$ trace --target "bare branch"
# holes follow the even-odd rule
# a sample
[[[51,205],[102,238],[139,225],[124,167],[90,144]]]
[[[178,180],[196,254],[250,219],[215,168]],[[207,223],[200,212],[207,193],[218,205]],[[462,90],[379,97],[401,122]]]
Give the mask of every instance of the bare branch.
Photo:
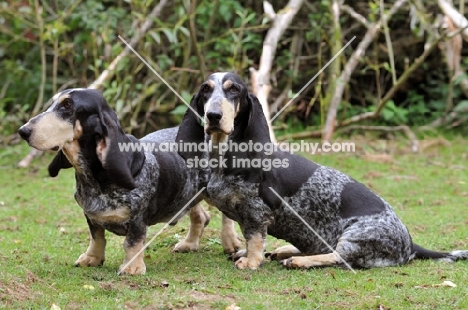
[[[381,16],[380,20],[369,28],[364,37],[346,64],[340,76],[337,80],[334,95],[331,100],[323,132],[323,141],[329,141],[333,133],[337,110],[342,98],[345,88],[349,81],[352,73],[355,69],[365,51],[381,27],[383,18],[389,20],[397,10],[407,2],[407,0],[397,0],[389,11],[385,16]]]
[[[367,28],[371,28],[372,24],[367,21],[367,19],[360,14],[356,12],[353,8],[347,5],[344,5],[340,8],[347,13],[352,17]]]
[[[290,0],[285,8],[284,8],[276,14],[273,23],[266,36],[264,41],[258,70],[251,68],[253,91],[261,103],[263,110],[268,122],[270,121],[270,112],[268,102],[268,96],[271,89],[270,80],[270,74],[279,39],[290,24],[293,18],[297,13],[303,2],[303,0]],[[269,126],[270,130],[270,136],[273,142],[276,140],[271,126]]]
[[[133,47],[144,37],[146,33],[153,24],[154,20],[161,12],[163,8],[166,4],[168,0],[161,0],[158,4],[151,12],[143,23],[140,28],[137,29],[133,38],[129,41],[129,45]],[[124,50],[110,63],[107,69],[103,71],[99,77],[92,83],[87,87],[93,89],[100,89],[105,81],[109,80],[115,75],[115,71],[118,63],[126,56],[130,53],[130,49],[127,45]]]
[[[448,1],[444,0],[438,0],[438,4],[442,11],[443,11],[445,15],[449,16],[450,18],[457,27],[460,28],[464,29],[461,33],[465,40],[468,40],[468,20],[453,7]]]
[[[115,71],[118,64],[123,58],[129,54],[130,50],[127,45],[124,50],[110,63],[107,69],[103,71],[99,77],[92,83],[87,88],[94,89],[100,89],[105,81],[109,80],[115,75]],[[141,27],[137,29],[135,35],[129,43],[132,47],[136,45],[144,36],[153,23],[155,18],[160,14],[163,8],[167,2],[167,0],[161,0],[158,4],[147,17]],[[20,161],[17,165],[23,168],[28,167],[31,162],[34,158],[39,157],[43,152],[35,149],[31,149],[27,156]],[[39,112],[39,109],[42,105],[42,101],[43,99],[41,91],[40,96],[33,111],[33,114]],[[38,1],[36,0],[36,12],[38,9]],[[45,64],[43,64],[43,67],[45,71]],[[43,43],[41,43],[41,51],[42,47]],[[41,89],[43,88],[42,83],[41,84]]]

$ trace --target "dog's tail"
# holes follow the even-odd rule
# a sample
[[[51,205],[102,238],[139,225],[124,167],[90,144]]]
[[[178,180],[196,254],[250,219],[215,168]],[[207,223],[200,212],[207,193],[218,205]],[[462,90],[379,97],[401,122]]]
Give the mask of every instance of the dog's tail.
[[[426,249],[418,245],[413,243],[413,251],[415,255],[414,258],[417,259],[430,259],[448,262],[451,263],[455,262],[459,260],[464,260],[468,259],[468,250],[460,250],[449,252],[439,252]]]

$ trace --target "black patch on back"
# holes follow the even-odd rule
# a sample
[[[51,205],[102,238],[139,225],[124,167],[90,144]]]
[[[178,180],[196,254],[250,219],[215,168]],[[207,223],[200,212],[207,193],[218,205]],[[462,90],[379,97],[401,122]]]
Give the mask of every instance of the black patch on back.
[[[353,181],[345,185],[341,194],[341,199],[340,216],[343,218],[347,218],[357,216],[363,216],[376,214],[381,212],[385,210],[385,205],[381,198],[379,197],[364,185],[356,181]]]

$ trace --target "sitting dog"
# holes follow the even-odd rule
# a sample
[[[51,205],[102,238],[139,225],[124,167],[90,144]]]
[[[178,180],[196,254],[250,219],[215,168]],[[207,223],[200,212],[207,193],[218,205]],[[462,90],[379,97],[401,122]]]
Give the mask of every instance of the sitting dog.
[[[230,146],[243,144],[264,145],[271,144],[267,122],[258,99],[249,92],[244,82],[237,76],[231,73],[214,73],[206,80],[191,100],[191,107],[204,118],[204,128],[194,112],[187,110],[177,136],[177,141],[203,143],[206,139],[205,132],[214,144],[210,154],[211,159],[219,159],[220,166],[213,168],[207,190],[210,200],[230,218],[238,222],[246,241],[246,251],[237,253],[235,265],[239,268],[257,269],[262,263],[266,234],[285,240],[294,245],[281,248],[273,252],[272,257],[280,260],[284,266],[294,268],[308,268],[318,266],[346,265],[358,268],[366,268],[402,265],[414,258],[443,260],[451,262],[468,258],[468,251],[456,251],[445,253],[427,250],[413,243],[409,232],[388,203],[362,184],[337,170],[317,164],[302,157],[278,150],[270,154],[250,148],[243,151]],[[203,151],[189,153],[179,152],[186,160],[207,156]],[[258,164],[269,164],[267,168]]]
[[[182,252],[196,250],[204,227],[209,223],[209,216],[198,203],[203,199],[203,195],[195,196],[206,181],[202,173],[194,169],[188,169],[183,159],[175,152],[160,152],[141,149],[122,151],[118,145],[125,143],[153,143],[166,141],[175,135],[176,129],[150,134],[140,140],[123,132],[116,115],[99,91],[90,89],[69,89],[55,95],[51,107],[46,111],[33,118],[19,129],[20,136],[27,141],[30,146],[40,150],[59,150],[49,167],[49,175],[56,176],[62,168],[74,168],[76,179],[75,199],[82,208],[88,224],[91,236],[89,248],[75,262],[75,266],[97,266],[103,264],[105,257],[105,230],[127,237],[124,242],[125,259],[120,268],[120,274],[144,274],[146,270],[142,250],[146,237],[147,227],[160,222],[168,222],[188,203],[189,207],[170,223],[173,224],[190,209],[191,226],[187,238],[176,246],[174,250]],[[222,233],[229,238],[236,237],[232,224],[226,218],[226,230]],[[222,243],[236,247],[236,240],[226,241]]]

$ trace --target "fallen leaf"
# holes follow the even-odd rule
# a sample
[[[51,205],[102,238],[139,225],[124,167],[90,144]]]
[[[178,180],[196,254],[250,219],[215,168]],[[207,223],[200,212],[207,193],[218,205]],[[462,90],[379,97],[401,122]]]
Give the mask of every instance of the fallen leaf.
[[[433,285],[436,287],[454,287],[458,286],[451,281],[445,280],[447,281],[445,281],[440,284]]]
[[[52,304],[50,309],[53,310],[61,310],[61,308],[59,306],[54,303]]]
[[[83,288],[91,290],[94,290],[95,289],[94,286],[86,284],[82,286],[84,287]]]
[[[452,281],[449,281],[447,280],[439,284],[435,284],[431,285],[426,284],[418,286],[414,286],[413,288],[418,289],[426,289],[432,287],[456,287],[456,283],[455,285]]]

